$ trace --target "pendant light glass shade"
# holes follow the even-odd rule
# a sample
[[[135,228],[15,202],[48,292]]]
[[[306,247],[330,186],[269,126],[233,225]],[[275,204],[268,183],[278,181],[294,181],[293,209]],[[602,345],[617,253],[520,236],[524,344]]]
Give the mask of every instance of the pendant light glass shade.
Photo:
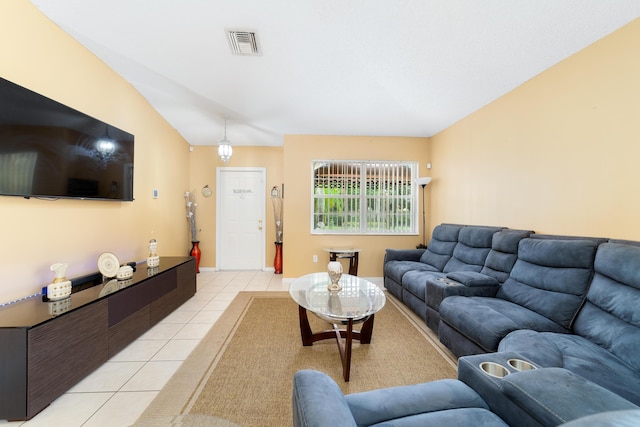
[[[225,132],[224,137],[219,143],[218,150],[218,154],[222,161],[226,163],[230,159],[232,155],[233,149],[230,142],[227,138],[226,129],[226,118],[225,121]]]

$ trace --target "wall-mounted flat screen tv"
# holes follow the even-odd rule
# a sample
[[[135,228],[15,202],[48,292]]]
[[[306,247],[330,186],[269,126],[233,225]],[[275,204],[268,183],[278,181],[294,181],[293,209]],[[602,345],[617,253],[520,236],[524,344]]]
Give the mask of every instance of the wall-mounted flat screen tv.
[[[133,135],[0,77],[0,195],[45,198],[68,198],[133,201],[134,139]]]

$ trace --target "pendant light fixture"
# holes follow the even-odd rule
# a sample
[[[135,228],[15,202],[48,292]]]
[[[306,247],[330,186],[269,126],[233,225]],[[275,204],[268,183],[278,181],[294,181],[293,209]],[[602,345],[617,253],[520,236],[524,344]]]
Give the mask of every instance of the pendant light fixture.
[[[231,158],[233,150],[230,142],[227,138],[226,129],[226,123],[227,121],[225,117],[225,130],[224,137],[219,143],[218,150],[218,154],[223,162],[227,162]]]

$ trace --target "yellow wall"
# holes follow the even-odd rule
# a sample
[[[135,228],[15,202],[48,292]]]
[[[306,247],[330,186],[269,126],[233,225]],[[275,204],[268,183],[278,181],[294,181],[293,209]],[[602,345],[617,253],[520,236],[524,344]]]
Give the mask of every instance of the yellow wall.
[[[599,236],[640,240],[640,199],[637,195],[640,181],[640,107],[640,57],[637,46],[640,35],[640,19],[636,21],[542,73],[525,84],[432,138],[433,173],[431,218],[433,225],[443,222],[497,225],[532,229],[538,232]]]
[[[29,2],[21,0],[1,0],[0,5],[0,76],[129,132],[135,135],[134,202],[120,202],[69,200],[48,201],[0,196],[0,263],[1,269],[0,304],[37,292],[54,278],[49,265],[58,262],[69,262],[67,277],[71,278],[97,271],[97,259],[102,252],[111,251],[123,262],[143,260],[148,254],[148,240],[155,237],[159,243],[158,254],[163,255],[184,255],[189,247],[188,229],[184,214],[183,193],[189,187],[188,164],[188,145],[166,121],[124,80],[45,17]],[[160,191],[160,199],[152,199],[153,187]]]
[[[640,108],[640,57],[634,48],[640,37],[640,19],[566,60],[432,138],[312,136],[286,135],[283,147],[234,147],[234,156],[225,166],[216,156],[216,147],[194,147],[194,151],[130,85],[46,18],[31,3],[20,0],[0,1],[1,76],[136,135],[134,203],[61,200],[53,202],[7,197],[0,198],[0,263],[2,275],[0,303],[36,292],[53,278],[48,266],[56,262],[70,262],[69,278],[96,271],[97,256],[111,250],[123,261],[142,260],[147,254],[148,239],[158,238],[160,255],[188,254],[190,237],[185,216],[184,191],[193,189],[199,197],[198,213],[203,267],[215,267],[215,195],[205,200],[199,190],[207,184],[215,191],[215,167],[266,167],[265,193],[284,182],[284,278],[290,278],[325,269],[328,258],[323,247],[362,247],[359,274],[368,277],[381,276],[385,248],[414,248],[422,237],[310,235],[310,163],[312,159],[415,160],[421,165],[419,174],[435,177],[427,190],[427,239],[433,226],[442,222],[496,225],[532,229],[536,232],[604,236],[640,240],[640,199],[635,195],[640,173],[635,161],[640,157]],[[273,212],[267,196],[266,264],[270,268],[274,254]],[[155,187],[160,191],[160,199],[150,197]],[[424,169],[428,160],[434,164],[431,172]],[[313,254],[319,256],[319,263],[312,263]]]
[[[330,256],[322,249],[329,247],[360,248],[358,275],[366,277],[381,277],[385,248],[414,248],[421,240],[420,236],[369,236],[347,235],[312,235],[310,230],[311,206],[311,161],[323,159],[346,160],[394,160],[417,161],[420,167],[419,176],[428,176],[425,166],[429,159],[429,143],[428,138],[328,136],[286,135],[284,143],[284,177],[285,187],[284,212],[283,277],[294,278],[315,271],[325,271]],[[318,255],[319,263],[313,263],[313,255]],[[429,190],[425,191],[427,207]]]
[[[190,156],[190,188],[195,192],[197,199],[197,226],[199,231],[200,248],[202,252],[200,266],[202,268],[216,268],[216,175],[216,167],[257,167],[266,169],[265,193],[266,197],[266,220],[265,237],[266,247],[265,256],[266,268],[272,268],[275,255],[275,224],[272,203],[270,197],[270,191],[273,186],[280,188],[283,181],[283,147],[234,146],[232,158],[225,164],[221,161],[217,154],[217,146],[194,146]],[[211,197],[205,199],[201,194],[201,190],[206,184],[212,189],[213,193]],[[233,141],[231,132],[229,138]]]

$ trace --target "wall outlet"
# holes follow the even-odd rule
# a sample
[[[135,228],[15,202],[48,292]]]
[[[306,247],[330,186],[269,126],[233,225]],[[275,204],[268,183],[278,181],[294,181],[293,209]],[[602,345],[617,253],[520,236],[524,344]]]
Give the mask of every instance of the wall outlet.
[[[318,257],[317,255],[313,255],[313,262],[316,263],[318,262]]]

